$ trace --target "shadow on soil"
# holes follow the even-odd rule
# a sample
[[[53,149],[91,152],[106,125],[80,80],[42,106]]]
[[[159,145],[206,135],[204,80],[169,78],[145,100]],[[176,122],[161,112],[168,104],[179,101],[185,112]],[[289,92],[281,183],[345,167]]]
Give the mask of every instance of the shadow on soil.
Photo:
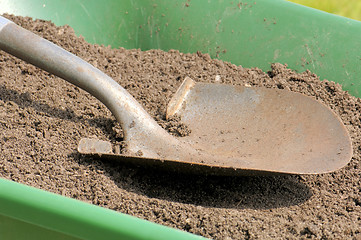
[[[291,175],[287,176],[247,177],[234,177],[206,176],[176,173],[140,167],[126,166],[120,163],[103,160],[89,159],[81,159],[82,164],[90,164],[101,170],[115,182],[122,189],[152,198],[207,207],[245,209],[265,209],[285,207],[301,204],[309,199],[312,195],[311,190],[302,181],[300,177]]]
[[[85,122],[89,125],[101,129],[105,135],[106,135],[110,138],[115,138],[117,137],[112,128],[117,120],[103,117],[98,117],[90,116],[89,118],[85,118],[82,116],[77,116],[71,108],[61,109],[52,107],[45,103],[31,99],[30,93],[19,93],[18,91],[6,88],[4,85],[0,85],[0,99],[6,102],[12,102],[18,105],[21,109],[32,108],[39,112],[45,113],[48,116],[60,119],[76,122]]]

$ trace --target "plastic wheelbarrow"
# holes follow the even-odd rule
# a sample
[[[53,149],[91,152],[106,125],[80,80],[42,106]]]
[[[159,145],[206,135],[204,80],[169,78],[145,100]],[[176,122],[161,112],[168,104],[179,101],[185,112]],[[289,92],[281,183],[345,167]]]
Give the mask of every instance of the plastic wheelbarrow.
[[[280,0],[269,1],[265,0],[236,2],[232,1],[213,1],[207,4],[198,1],[187,3],[183,1],[110,1],[106,4],[94,0],[85,2],[75,1],[18,0],[6,1],[0,0],[0,12],[51,20],[58,25],[68,24],[74,28],[77,34],[83,35],[87,41],[117,47],[149,49],[177,49],[183,52],[191,52],[202,51],[214,57],[247,67],[259,67],[267,71],[271,62],[287,63],[290,68],[299,71],[309,69],[321,77],[343,84],[344,89],[356,96],[360,97],[361,83],[357,82],[358,67],[360,59],[358,37],[361,32],[361,23]],[[196,239],[200,237],[78,201],[2,179],[0,183],[0,235],[6,239]]]

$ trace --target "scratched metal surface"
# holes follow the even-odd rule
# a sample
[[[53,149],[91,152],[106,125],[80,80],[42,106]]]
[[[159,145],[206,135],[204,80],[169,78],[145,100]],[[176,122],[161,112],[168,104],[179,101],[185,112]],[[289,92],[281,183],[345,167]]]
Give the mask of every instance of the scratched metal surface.
[[[351,141],[346,129],[337,116],[326,106],[309,97],[296,93],[284,90],[215,84],[196,83],[187,78],[171,101],[168,110],[168,115],[179,115],[184,123],[191,129],[191,135],[184,137],[178,138],[179,142],[158,142],[157,150],[162,152],[155,158],[147,153],[136,156],[130,153],[120,154],[114,154],[111,145],[104,145],[106,148],[94,150],[103,142],[96,140],[83,140],[79,146],[79,151],[84,154],[96,155],[139,165],[151,165],[176,170],[210,174],[228,175],[273,174],[313,174],[329,172],[339,169],[350,161],[352,154]]]
[[[190,143],[194,149],[198,149],[214,156],[219,156],[220,160],[230,166],[247,169],[257,169],[267,171],[298,173],[311,173],[328,172],[342,167],[350,160],[352,152],[350,138],[345,128],[339,119],[329,108],[309,97],[288,91],[282,90],[213,84],[197,83],[187,95],[186,99],[177,114],[181,116],[183,122],[187,124],[193,132],[183,140]]]

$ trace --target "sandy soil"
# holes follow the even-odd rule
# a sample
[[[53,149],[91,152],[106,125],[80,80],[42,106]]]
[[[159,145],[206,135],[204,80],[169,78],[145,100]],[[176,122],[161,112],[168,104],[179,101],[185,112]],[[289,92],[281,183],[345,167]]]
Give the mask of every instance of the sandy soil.
[[[84,157],[76,152],[78,140],[83,137],[91,137],[118,142],[122,142],[122,131],[109,111],[99,102],[87,93],[54,76],[32,66],[3,52],[0,53],[0,173],[1,177],[152,221],[214,239],[361,239],[361,208],[360,119],[361,101],[342,90],[340,85],[319,78],[310,72],[295,73],[282,64],[273,64],[271,72],[265,73],[258,69],[248,69],[225,62],[211,59],[208,54],[184,54],[174,50],[167,52],[156,50],[147,51],[116,49],[89,44],[75,35],[71,27],[56,27],[51,23],[27,18],[7,16],[18,24],[50,40],[94,65],[112,77],[128,90],[160,124],[176,135],[184,128],[180,122],[165,122],[165,109],[167,102],[185,77],[189,76],[197,81],[214,82],[217,75],[223,83],[239,85],[265,86],[271,88],[281,88],[311,96],[329,106],[344,122],[353,140],[354,156],[347,166],[334,173],[310,176],[238,177],[218,177],[177,174],[122,165],[118,163]]]

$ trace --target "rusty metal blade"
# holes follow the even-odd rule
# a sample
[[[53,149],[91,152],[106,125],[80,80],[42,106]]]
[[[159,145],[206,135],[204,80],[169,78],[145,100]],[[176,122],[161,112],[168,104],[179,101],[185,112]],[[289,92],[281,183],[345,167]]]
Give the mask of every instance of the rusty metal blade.
[[[197,83],[187,78],[169,103],[167,116],[179,115],[182,120],[192,131],[189,136],[177,139],[183,144],[196,151],[190,152],[179,146],[173,146],[179,149],[177,156],[170,154],[163,153],[163,157],[133,156],[110,153],[110,147],[101,152],[94,151],[82,152],[91,155],[101,155],[108,158],[120,159],[124,162],[130,162],[140,165],[152,165],[165,168],[209,174],[226,175],[283,174],[314,174],[334,171],[344,166],[350,161],[352,154],[351,140],[347,131],[339,118],[326,106],[309,97],[296,93],[284,90],[215,84]]]
[[[180,116],[183,122],[189,126],[192,131],[191,135],[184,138],[193,148],[201,150],[211,155],[216,156],[229,166],[238,168],[287,173],[322,173],[336,170],[344,166],[350,161],[352,154],[351,139],[346,129],[339,118],[326,106],[308,96],[284,90],[202,83],[198,83],[193,85],[182,100],[176,100],[182,104],[172,113]],[[190,84],[189,78],[184,84]],[[179,89],[187,89],[183,86]]]

